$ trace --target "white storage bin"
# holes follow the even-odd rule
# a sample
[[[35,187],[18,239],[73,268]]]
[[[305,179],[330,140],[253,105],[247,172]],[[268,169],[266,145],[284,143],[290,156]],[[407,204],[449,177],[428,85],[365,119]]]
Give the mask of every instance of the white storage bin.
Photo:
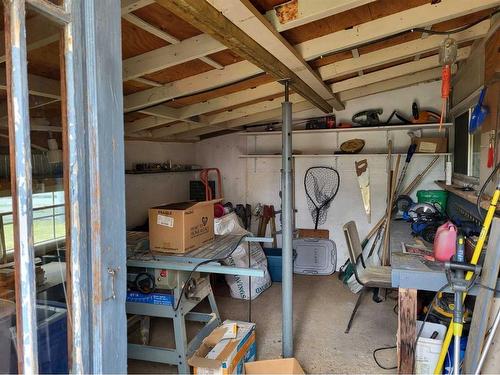
[[[426,322],[416,346],[416,353],[415,374],[433,374],[436,365],[439,357],[443,341],[446,335],[447,327],[443,325],[434,323]],[[416,332],[418,333],[422,325],[422,321],[417,321]],[[436,330],[438,334],[434,340],[430,338]]]

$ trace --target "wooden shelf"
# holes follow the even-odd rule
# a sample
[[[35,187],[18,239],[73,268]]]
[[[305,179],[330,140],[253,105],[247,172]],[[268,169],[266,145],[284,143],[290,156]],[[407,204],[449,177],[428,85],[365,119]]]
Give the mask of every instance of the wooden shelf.
[[[461,189],[461,187],[454,185],[446,185],[444,181],[435,181],[436,184],[443,189],[453,194],[462,198],[475,205],[477,204],[477,191],[465,191]],[[490,203],[490,198],[482,198],[480,204],[483,209],[488,210]],[[497,205],[497,212],[499,212],[500,210]]]
[[[430,124],[416,124],[394,125],[375,126],[365,127],[359,127],[335,129],[309,129],[293,130],[292,134],[319,134],[330,133],[345,132],[386,131],[409,130],[417,130],[438,129],[440,124],[434,123]],[[246,136],[278,135],[281,135],[281,130],[277,130],[275,131],[260,131],[254,132],[250,131],[238,133],[241,135]],[[443,129],[444,128],[452,127],[454,123],[446,123],[442,124]]]
[[[387,157],[387,153],[360,153],[356,154],[297,154],[292,156],[295,158],[314,158],[337,157],[373,157],[380,156]],[[281,154],[244,154],[239,156],[239,158],[281,158]],[[428,156],[446,156],[453,155],[450,153],[415,153],[413,157]],[[391,154],[394,156],[400,155],[402,156],[406,156],[406,153],[402,153],[400,154]]]
[[[192,169],[188,170],[157,170],[145,171],[125,170],[125,174],[141,175],[148,174],[154,174],[173,173],[193,172],[201,171],[203,169]]]

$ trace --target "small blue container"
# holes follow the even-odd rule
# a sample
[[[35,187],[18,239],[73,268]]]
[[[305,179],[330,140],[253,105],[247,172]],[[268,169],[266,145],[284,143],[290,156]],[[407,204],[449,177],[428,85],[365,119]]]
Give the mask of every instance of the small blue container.
[[[271,277],[272,282],[282,282],[282,248],[263,248],[264,252],[267,258],[268,266],[268,270]]]

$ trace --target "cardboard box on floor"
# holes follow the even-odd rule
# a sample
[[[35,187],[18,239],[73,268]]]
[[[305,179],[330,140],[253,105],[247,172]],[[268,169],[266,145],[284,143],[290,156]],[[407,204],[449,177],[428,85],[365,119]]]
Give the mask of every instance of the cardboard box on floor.
[[[185,202],[169,204],[155,207],[149,209],[149,242],[151,250],[156,251],[174,253],[184,253],[195,249],[209,242],[214,240],[214,203],[219,202],[220,199],[201,202]]]
[[[249,375],[268,374],[305,374],[299,362],[294,358],[287,358],[285,359],[266,360],[246,363],[245,364],[245,374]]]
[[[188,365],[193,366],[193,373],[200,375],[218,375],[241,374],[244,372],[244,363],[255,360],[256,353],[255,332],[255,324],[246,322],[226,320],[222,325],[214,330],[210,335],[205,338],[200,346],[188,361]],[[234,323],[237,325],[236,338],[225,338],[228,336],[232,337]]]

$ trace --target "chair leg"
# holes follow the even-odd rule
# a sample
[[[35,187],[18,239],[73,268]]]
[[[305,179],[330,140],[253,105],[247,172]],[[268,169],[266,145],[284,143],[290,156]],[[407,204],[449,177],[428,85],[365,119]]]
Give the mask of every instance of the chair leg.
[[[360,292],[354,308],[351,314],[348,324],[344,333],[347,334],[349,333],[354,317],[358,309],[361,302],[363,296],[366,290],[364,287]]]

